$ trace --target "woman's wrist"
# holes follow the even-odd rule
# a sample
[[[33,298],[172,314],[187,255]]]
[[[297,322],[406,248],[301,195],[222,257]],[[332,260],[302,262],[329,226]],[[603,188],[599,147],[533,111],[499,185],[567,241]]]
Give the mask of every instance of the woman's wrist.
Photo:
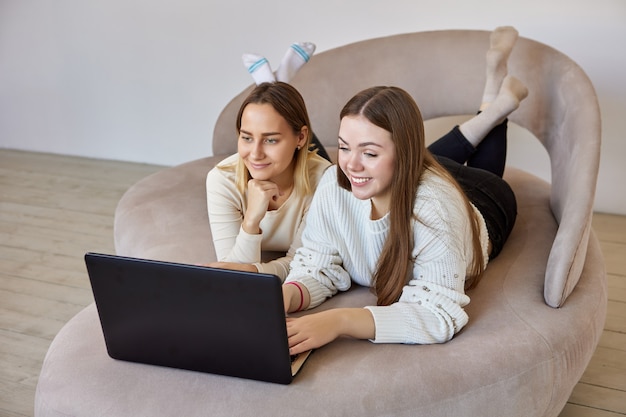
[[[302,310],[304,302],[304,295],[303,290],[301,284],[294,282],[288,282],[285,284],[297,288],[297,292],[295,295],[292,290],[292,296],[290,297],[290,301],[289,312],[296,312]],[[295,309],[294,306],[298,306]]]
[[[289,281],[284,284],[285,292],[287,296],[288,302],[288,307],[286,312],[295,312],[303,310],[307,308],[310,302],[309,294],[307,289],[302,283],[293,281]]]
[[[244,219],[243,223],[242,224],[242,229],[247,233],[251,235],[256,235],[261,234],[260,224],[261,223],[256,221],[252,221]]]
[[[339,333],[343,335],[353,337],[359,339],[374,339],[376,335],[374,318],[373,317],[372,312],[365,308],[340,308],[334,310],[336,314],[336,320],[338,327]]]

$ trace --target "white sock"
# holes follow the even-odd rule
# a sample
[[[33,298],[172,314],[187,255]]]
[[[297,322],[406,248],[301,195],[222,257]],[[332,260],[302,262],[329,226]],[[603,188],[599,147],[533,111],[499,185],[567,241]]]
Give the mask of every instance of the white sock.
[[[289,83],[300,68],[308,61],[315,51],[316,45],[310,42],[300,42],[292,44],[286,52],[281,61],[279,66],[276,71],[276,80]]]
[[[242,58],[244,65],[253,78],[256,84],[259,85],[265,82],[275,82],[276,80],[272,71],[269,63],[267,59],[259,55],[247,53],[243,54]]]
[[[518,37],[518,33],[516,29],[510,26],[503,26],[495,29],[490,36],[490,47],[486,54],[486,81],[483,94],[482,103],[491,103],[499,93],[501,85],[507,74],[507,65],[508,59]]]
[[[480,113],[463,123],[459,127],[460,131],[473,146],[477,147],[480,143],[493,128],[504,121],[511,113],[519,107],[521,101],[528,95],[528,91],[525,85],[515,77],[509,75],[505,77],[499,92],[495,99]]]

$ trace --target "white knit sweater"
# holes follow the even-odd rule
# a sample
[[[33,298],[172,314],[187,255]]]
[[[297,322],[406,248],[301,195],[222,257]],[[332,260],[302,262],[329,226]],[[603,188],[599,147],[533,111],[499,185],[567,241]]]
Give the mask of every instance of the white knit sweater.
[[[247,207],[247,195],[242,193],[237,189],[234,171],[215,167],[207,174],[206,183],[208,215],[216,254],[219,261],[254,264],[260,272],[274,274],[283,279],[287,276],[289,265],[296,250],[300,245],[300,236],[303,225],[303,220],[308,210],[312,196],[300,196],[293,192],[278,210],[268,211],[260,224],[262,232],[258,234],[249,234],[241,227]],[[325,169],[331,164],[315,154],[308,162],[310,183],[314,190]],[[232,165],[240,157],[235,153],[218,164],[218,166]],[[263,252],[276,252],[274,258],[266,262],[262,262]],[[279,256],[285,252],[285,256]]]
[[[419,221],[414,221],[413,277],[404,288],[399,301],[389,306],[367,306],[374,318],[376,330],[375,343],[417,343],[421,344],[440,343],[450,340],[469,320],[463,308],[470,301],[464,291],[465,277],[473,256],[470,221],[459,193],[453,185],[427,170],[422,177],[418,191],[414,212]],[[365,286],[371,286],[377,262],[389,232],[389,214],[378,220],[370,220],[371,204],[369,200],[358,200],[351,193],[337,186],[335,167],[327,170],[320,182],[310,208],[302,238],[303,246],[297,250],[286,281],[298,281],[305,285],[311,296],[310,308],[320,305],[325,299],[350,288],[352,282]],[[481,221],[481,238],[484,259],[487,260],[488,237],[484,221]]]

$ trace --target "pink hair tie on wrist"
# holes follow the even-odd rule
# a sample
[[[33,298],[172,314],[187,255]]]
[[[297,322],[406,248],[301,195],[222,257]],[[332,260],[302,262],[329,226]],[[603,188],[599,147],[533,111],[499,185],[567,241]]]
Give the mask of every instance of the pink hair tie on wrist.
[[[304,296],[303,291],[299,283],[298,283],[294,281],[291,281],[286,283],[287,284],[291,284],[296,286],[297,287],[300,294],[300,304],[296,310],[294,311],[296,312],[301,310],[303,306],[304,300]]]

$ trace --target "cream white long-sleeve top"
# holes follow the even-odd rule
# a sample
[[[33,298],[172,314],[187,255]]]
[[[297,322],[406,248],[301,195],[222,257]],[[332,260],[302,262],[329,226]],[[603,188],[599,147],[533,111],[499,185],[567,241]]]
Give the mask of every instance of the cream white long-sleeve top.
[[[427,170],[421,179],[413,212],[418,220],[412,223],[414,238],[412,279],[405,285],[399,301],[389,306],[369,306],[375,322],[375,343],[409,343],[426,344],[447,342],[467,324],[469,318],[463,308],[470,301],[464,290],[466,274],[473,258],[470,221],[459,191],[448,181]],[[371,201],[356,199],[351,192],[338,187],[335,168],[327,170],[319,184],[311,205],[302,237],[303,246],[297,250],[286,281],[298,281],[305,285],[311,296],[311,309],[338,292],[348,290],[352,282],[365,286],[372,286],[377,262],[389,232],[389,214],[377,220],[371,220]],[[488,236],[485,224],[475,207],[480,219],[483,256],[487,261]]]
[[[285,202],[276,210],[268,211],[260,224],[261,234],[249,234],[243,230],[242,225],[247,206],[247,193],[242,193],[237,189],[234,170],[218,168],[234,164],[239,156],[234,154],[222,161],[207,174],[206,185],[208,215],[216,254],[218,261],[254,264],[260,272],[274,274],[284,281],[289,269],[289,264],[301,242],[301,234],[305,218],[313,195],[301,196],[293,192]],[[308,161],[310,182],[314,191],[324,171],[331,163],[316,155],[312,155]],[[283,255],[267,262],[262,262],[262,252],[276,252]]]

